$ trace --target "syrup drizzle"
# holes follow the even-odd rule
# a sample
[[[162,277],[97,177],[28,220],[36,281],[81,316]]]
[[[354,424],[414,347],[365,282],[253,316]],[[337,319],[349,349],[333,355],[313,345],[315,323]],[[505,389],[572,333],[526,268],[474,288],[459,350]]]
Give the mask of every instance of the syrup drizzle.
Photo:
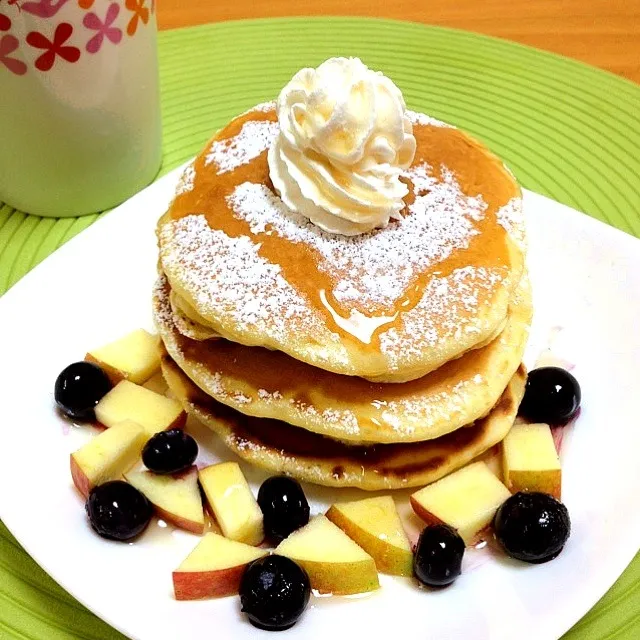
[[[342,316],[339,310],[334,307],[328,300],[327,292],[321,288],[319,295],[321,302],[331,315],[336,325],[357,340],[367,345],[371,344],[375,334],[376,334],[385,327],[391,325],[398,317],[400,310],[396,311],[392,316],[366,316],[356,309],[352,309],[349,317]]]

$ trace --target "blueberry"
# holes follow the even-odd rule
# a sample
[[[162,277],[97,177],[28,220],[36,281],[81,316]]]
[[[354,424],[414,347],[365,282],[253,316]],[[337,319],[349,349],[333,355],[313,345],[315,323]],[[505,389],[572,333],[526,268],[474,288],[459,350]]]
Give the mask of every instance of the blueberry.
[[[579,383],[573,375],[564,369],[557,367],[542,367],[529,372],[523,399],[519,408],[519,414],[532,422],[537,422],[555,425],[563,425],[570,421],[577,413],[581,402],[581,391]]]
[[[543,563],[553,559],[561,552],[570,535],[571,525],[567,507],[550,495],[538,492],[519,492],[507,499],[497,511],[494,520],[494,529],[496,538],[503,547],[509,556],[530,563]]]
[[[274,476],[264,481],[259,490],[257,500],[263,513],[265,533],[268,538],[275,542],[281,541],[294,531],[305,525],[309,522],[309,505],[303,490],[298,481],[286,476]]]
[[[132,486],[123,481],[117,480],[94,487],[89,494],[86,504],[86,510],[93,529],[104,538],[121,541],[126,541],[140,534],[148,525],[153,514],[153,509],[151,504],[145,496]]]
[[[95,420],[94,408],[101,398],[111,390],[112,385],[106,373],[98,366],[90,362],[80,361],[72,364],[65,368],[58,376],[55,383],[54,394],[55,401],[63,413],[73,419],[85,421]]]
[[[461,573],[461,565],[465,549],[465,543],[459,534],[452,528],[443,524],[426,526],[422,532],[419,539],[414,559],[414,574],[420,582],[426,585],[436,587],[446,586],[454,581]]]
[[[282,556],[272,555],[257,560],[248,565],[242,577],[239,591],[241,600],[242,610],[246,614],[253,625],[263,630],[276,631],[286,630],[294,625],[302,615],[310,599],[310,582],[307,573],[295,562]]]
[[[186,469],[192,465],[198,454],[198,446],[194,438],[180,429],[173,429],[156,433],[145,445],[142,452],[142,459],[147,468],[158,474],[168,474],[177,473]]]

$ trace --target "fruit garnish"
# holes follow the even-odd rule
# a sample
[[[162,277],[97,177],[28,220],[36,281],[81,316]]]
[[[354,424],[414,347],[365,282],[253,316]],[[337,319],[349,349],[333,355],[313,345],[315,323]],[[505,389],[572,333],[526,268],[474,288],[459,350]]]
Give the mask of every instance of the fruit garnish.
[[[242,610],[248,616],[250,623],[261,629],[273,631],[281,631],[292,627],[302,615],[310,599],[310,582],[307,573],[295,562],[285,557],[274,555],[255,560],[246,568],[240,584],[240,594]]]
[[[148,469],[158,474],[173,474],[185,470],[193,464],[198,454],[198,446],[194,438],[180,429],[172,429],[167,431],[159,432],[149,439],[142,450],[142,461]]]
[[[495,536],[510,557],[530,563],[538,564],[554,559],[562,550],[570,536],[571,526],[568,511],[564,504],[547,494],[536,492],[520,492],[507,499],[497,510],[494,521]]]
[[[95,414],[98,421],[106,427],[111,427],[124,420],[131,420],[141,425],[149,437],[161,431],[183,427],[186,421],[186,414],[181,405],[175,400],[156,393],[126,380],[122,380],[107,394],[98,403],[95,408]]]
[[[131,471],[125,474],[125,479],[145,496],[154,507],[160,518],[190,532],[202,535],[205,526],[204,513],[201,495],[198,483],[198,473],[195,466],[178,475],[159,475],[149,471]]]
[[[519,415],[534,423],[546,423],[552,425],[563,425],[570,421],[577,413],[580,407],[581,399],[581,391],[579,383],[573,375],[566,370],[559,367],[550,366],[536,369],[529,372],[525,389],[525,393],[519,408]]]
[[[177,600],[193,600],[197,599],[228,596],[238,593],[241,579],[247,565],[259,558],[268,554],[268,551],[224,538],[223,536],[211,532],[206,534],[173,574],[174,595]]]
[[[465,542],[454,529],[446,525],[439,524],[427,526],[421,533],[417,546],[414,561],[414,573],[417,579],[423,584],[434,587],[441,587],[451,584],[461,573],[461,565],[465,549]]]
[[[54,389],[54,398],[57,405],[64,414],[75,420],[88,421],[95,420],[95,408],[98,403],[111,389],[112,385],[106,373],[97,365],[87,362],[76,362],[66,367],[57,377]]]
[[[369,592],[379,588],[379,580],[374,560],[346,534],[322,514],[311,519],[306,526],[294,532],[276,548],[275,553],[290,558],[302,566],[308,574],[313,589],[323,594],[348,595]]]
[[[160,355],[158,347],[158,338],[143,329],[138,329],[113,342],[88,352],[84,359],[97,364],[103,368],[115,385],[123,379],[127,379],[134,383],[141,384],[153,375],[160,367]]]
[[[502,442],[503,479],[505,484],[511,492],[524,491],[537,491],[550,494],[559,499],[561,495],[561,482],[562,474],[560,462],[550,427],[546,424],[515,424]]]
[[[153,514],[152,506],[145,496],[132,486],[122,480],[114,480],[98,486],[90,491],[86,504],[86,510],[92,527],[102,537],[113,540],[126,541],[138,536],[148,525]]]
[[[258,545],[264,540],[263,515],[251,490],[237,462],[228,462],[211,465],[199,471],[199,480],[211,512],[212,512],[225,537],[254,546]]]
[[[353,540],[373,557],[378,571],[392,575],[413,576],[413,553],[395,504],[394,499],[390,496],[380,496],[350,502],[336,503],[326,512],[326,517],[339,527]]]
[[[264,481],[259,490],[257,500],[264,517],[264,529],[266,537],[277,543],[289,536],[292,532],[300,528],[308,523],[310,510],[308,502],[300,483],[295,479],[285,476],[273,476]]]
[[[73,480],[80,493],[86,497],[93,487],[109,481],[118,479],[135,464],[139,457],[146,439],[146,435],[143,428],[139,425],[130,421],[125,421],[103,431],[70,456],[70,467]]]
[[[485,462],[479,461],[462,468],[411,495],[410,500],[413,510],[427,525],[436,524],[446,524],[457,530],[467,545],[473,544],[478,534],[490,524],[498,507],[510,496],[510,492],[491,471]]]

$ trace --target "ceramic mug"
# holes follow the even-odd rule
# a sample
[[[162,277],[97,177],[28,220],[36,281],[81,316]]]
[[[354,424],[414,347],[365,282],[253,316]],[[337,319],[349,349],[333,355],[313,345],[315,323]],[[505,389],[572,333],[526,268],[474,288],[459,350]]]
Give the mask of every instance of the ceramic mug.
[[[74,216],[106,209],[119,203],[149,183],[156,176],[161,160],[161,133],[154,0],[0,0],[0,200],[25,212],[46,216]]]

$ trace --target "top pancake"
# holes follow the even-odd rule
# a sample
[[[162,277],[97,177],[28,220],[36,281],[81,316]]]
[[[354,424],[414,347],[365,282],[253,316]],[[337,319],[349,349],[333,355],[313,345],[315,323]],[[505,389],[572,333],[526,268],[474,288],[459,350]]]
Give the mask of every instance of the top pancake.
[[[285,207],[271,189],[266,152],[278,132],[274,106],[267,103],[239,117],[221,130],[186,170],[171,206],[158,225],[161,266],[185,315],[232,342],[279,350],[321,369],[382,382],[400,382],[417,378],[489,340],[504,324],[511,294],[520,280],[524,263],[520,188],[499,159],[461,131],[420,114],[411,114],[418,149],[413,164],[404,177],[409,187],[403,218],[382,229],[351,238],[327,233]]]

